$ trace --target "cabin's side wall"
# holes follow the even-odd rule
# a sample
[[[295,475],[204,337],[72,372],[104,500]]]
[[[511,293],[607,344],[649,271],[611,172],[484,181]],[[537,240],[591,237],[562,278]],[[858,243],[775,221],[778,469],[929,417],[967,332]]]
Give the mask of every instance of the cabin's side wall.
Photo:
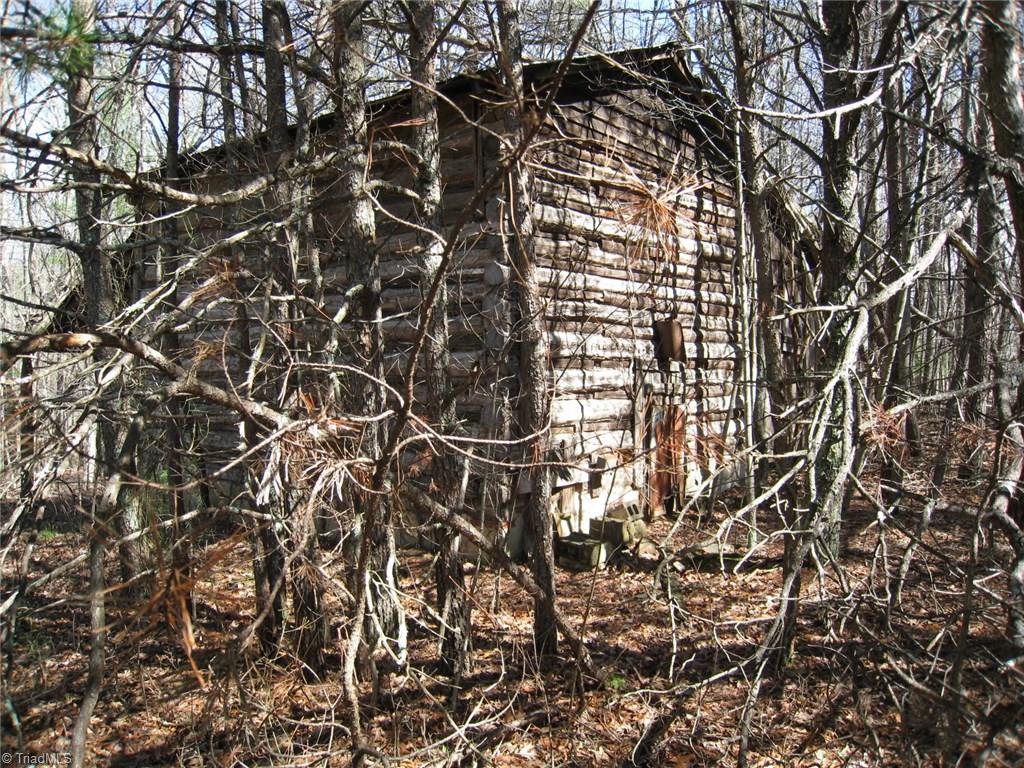
[[[408,353],[415,339],[422,296],[420,286],[418,230],[412,199],[397,189],[414,189],[413,158],[399,150],[375,152],[372,178],[385,180],[392,189],[378,189],[374,195],[376,208],[386,373],[391,384],[398,384],[408,362]],[[447,286],[450,348],[452,353],[450,373],[468,432],[474,436],[482,401],[473,387],[485,356],[484,338],[487,330],[482,311],[486,266],[492,261],[482,204],[473,211],[456,238],[449,265]],[[445,104],[440,110],[442,200],[444,236],[469,205],[479,181],[479,130],[472,124],[473,106],[467,97],[459,102],[457,110]],[[327,307],[339,306],[351,286],[344,254],[337,254],[324,273]],[[344,214],[344,205],[325,189],[320,194],[316,215],[318,236],[325,245],[331,243],[331,231]],[[384,114],[374,121],[373,137],[383,142],[409,143],[408,115],[400,112]],[[417,377],[416,395],[425,398],[421,371]]]
[[[500,264],[505,243],[501,235],[503,211],[500,182],[485,196],[476,195],[498,163],[498,136],[503,130],[500,112],[492,107],[494,95],[481,97],[481,90],[471,87],[458,94],[449,93],[439,106],[441,153],[443,236],[447,238],[459,222],[447,269],[448,324],[450,355],[449,377],[459,425],[453,446],[467,457],[470,469],[465,503],[475,516],[474,522],[491,530],[508,523],[512,478],[506,465],[516,452],[506,444],[513,433],[511,402],[518,388],[515,359],[516,347],[509,337],[505,273]],[[403,377],[415,339],[422,294],[419,282],[419,250],[413,202],[401,193],[382,190],[376,194],[386,375],[391,385],[404,387]],[[413,165],[410,157],[400,151],[377,153],[372,175],[406,189],[413,187]],[[403,473],[425,479],[433,453],[443,449],[436,439],[409,442],[400,459]],[[388,142],[409,143],[408,115],[398,110],[374,118],[374,137]],[[324,274],[329,287],[328,306],[336,306],[350,285],[343,259]],[[414,378],[414,414],[422,418],[427,411],[424,367],[420,365]],[[341,214],[341,207],[325,198],[317,217],[325,233]],[[425,436],[426,430],[414,423],[412,429]]]
[[[562,527],[587,531],[590,519],[631,503],[658,513],[668,495],[692,496],[711,475],[730,462],[738,410],[733,384],[736,355],[736,303],[731,269],[735,248],[735,205],[730,169],[692,126],[672,119],[669,107],[646,91],[621,91],[560,104],[542,135],[542,144],[533,158],[536,182],[537,258],[544,284],[552,356],[552,443],[565,467],[557,473],[555,511],[564,519]],[[660,321],[674,321],[681,332],[680,361],[657,361],[653,325]]]
[[[267,332],[266,305],[257,285],[274,251],[266,226],[279,215],[274,195],[268,192],[231,206],[191,206],[175,217],[177,242],[186,245],[178,250],[161,243],[166,212],[157,208],[146,212],[154,218],[141,232],[143,245],[136,251],[134,300],[141,313],[137,332],[144,336],[150,323],[180,303],[188,307],[179,318],[175,335],[178,351],[166,350],[204,382],[246,395],[264,397],[264,391],[250,391],[246,383],[252,360],[246,352],[249,337],[257,344],[261,333]],[[204,495],[215,504],[230,503],[240,488],[241,469],[237,461],[241,439],[239,414],[192,398],[181,404],[177,418],[183,446],[185,479],[204,483]],[[249,162],[245,171],[228,175],[221,164],[197,170],[175,184],[193,194],[218,195],[248,182],[266,169],[265,163]],[[148,423],[155,433],[163,427],[159,410]],[[272,361],[262,359],[257,364],[265,374]],[[140,465],[141,473],[151,469]]]
[[[305,416],[307,409],[333,409],[320,376],[305,371],[332,332],[331,317],[350,299],[349,267],[335,235],[346,206],[336,193],[336,174],[329,169],[317,175],[312,190],[313,243],[322,267],[321,286],[315,285],[312,264],[299,260],[299,285],[287,285],[289,245],[278,223],[293,213],[283,192],[269,192],[238,205],[192,209],[179,219],[180,237],[191,245],[191,259],[227,238],[234,238],[231,247],[220,247],[178,283],[178,299],[198,290],[189,312],[190,325],[180,336],[183,357],[209,383],[244,392],[252,360],[246,349],[275,348],[284,343],[300,352],[275,361],[265,354],[258,362],[256,397],[271,397],[276,405]],[[460,439],[503,439],[509,426],[495,422],[496,400],[508,399],[508,371],[498,363],[507,351],[493,329],[493,274],[488,270],[496,245],[485,200],[475,209],[456,239],[447,278],[451,379],[462,428]],[[386,376],[390,385],[399,386],[415,336],[421,300],[416,222],[411,198],[387,187],[375,189]],[[483,179],[486,129],[497,130],[501,120],[493,113],[485,113],[468,91],[441,107],[443,209],[446,232],[467,207]],[[413,160],[393,144],[409,140],[408,116],[398,106],[376,116],[371,124],[373,140],[389,147],[374,152],[371,176],[397,188],[413,189]],[[207,472],[217,472],[238,455],[241,438],[238,415],[195,403],[190,426]],[[504,447],[466,443],[463,448],[481,460],[474,462],[470,496],[489,495],[495,508],[507,503],[509,479],[501,463],[506,458]],[[221,160],[188,178],[188,187],[196,193],[217,193],[248,180],[247,174],[226,174]],[[157,245],[140,249],[139,296],[154,291],[169,274],[170,267]],[[310,310],[311,304],[293,298],[292,320],[272,319],[265,295],[266,278],[277,275],[276,303],[299,293],[315,302],[321,290],[323,312]],[[422,472],[434,443],[413,443],[402,459],[409,472]],[[222,475],[217,495],[224,500],[238,492],[241,475],[237,468]],[[331,151],[335,142],[329,129],[313,138],[315,158]],[[266,168],[271,160],[249,149],[249,167]],[[343,325],[335,362],[348,362]],[[426,395],[420,368],[414,392],[421,405]],[[217,284],[198,289],[210,276],[218,276]],[[262,334],[269,334],[267,345],[259,345]],[[159,235],[158,224],[148,234]]]

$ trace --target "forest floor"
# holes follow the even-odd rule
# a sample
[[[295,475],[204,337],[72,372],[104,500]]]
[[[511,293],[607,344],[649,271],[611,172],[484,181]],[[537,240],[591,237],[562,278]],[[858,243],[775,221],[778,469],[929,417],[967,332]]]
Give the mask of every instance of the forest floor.
[[[654,547],[621,556],[604,571],[558,571],[558,606],[584,635],[605,682],[580,686],[572,661],[539,665],[531,647],[531,603],[510,578],[485,566],[469,568],[475,632],[471,671],[455,695],[437,675],[431,555],[406,549],[402,577],[410,623],[410,663],[406,671],[390,676],[378,701],[364,698],[368,737],[390,765],[628,766],[645,735],[663,734],[647,764],[673,766],[734,764],[741,748],[741,723],[752,681],[740,674],[700,685],[752,654],[777,609],[782,543],[770,539],[734,573],[735,561],[682,558],[660,576]],[[844,525],[843,585],[830,567],[804,571],[799,631],[791,664],[780,674],[766,674],[750,716],[745,751],[747,765],[842,766],[967,764],[987,760],[989,765],[1024,765],[1022,666],[1007,665],[1005,593],[1008,554],[1000,534],[982,535],[972,559],[975,519],[964,513],[938,513],[915,555],[899,607],[889,608],[888,592],[919,513],[910,509],[879,527],[875,512],[861,500]],[[142,605],[116,591],[110,595],[107,679],[93,719],[89,745],[98,766],[348,765],[351,759],[340,680],[343,625],[336,617],[329,675],[320,683],[304,683],[295,662],[225,654],[231,640],[253,617],[252,555],[245,537],[210,538],[195,594],[194,669],[183,651],[181,626],[163,604]],[[87,574],[84,562],[41,587],[23,608],[4,683],[11,707],[3,716],[3,749],[34,754],[66,751],[85,684],[88,651]],[[58,519],[46,523],[30,566],[32,580],[87,550],[81,534]],[[671,554],[708,538],[724,519],[722,510],[707,520],[655,520],[647,535]],[[340,556],[326,564],[327,572],[343,580]]]

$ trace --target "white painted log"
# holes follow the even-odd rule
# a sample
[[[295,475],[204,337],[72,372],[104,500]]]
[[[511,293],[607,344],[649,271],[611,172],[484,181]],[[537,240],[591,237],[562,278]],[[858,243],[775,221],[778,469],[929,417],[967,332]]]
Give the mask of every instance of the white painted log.
[[[570,331],[554,331],[549,335],[552,358],[578,357],[584,359],[605,360],[623,358],[649,359],[653,357],[653,348],[649,339],[614,338]],[[731,360],[735,358],[735,345],[717,342],[705,342],[699,345],[700,349],[696,343],[687,341],[684,345],[687,359],[692,361],[701,357],[707,360],[724,359]]]
[[[592,274],[555,270],[548,267],[537,267],[538,278],[542,284],[561,291],[584,291],[589,289],[593,291],[615,293],[628,296],[644,297],[649,296],[665,302],[687,303],[696,306],[699,298],[701,306],[716,304],[725,307],[733,307],[733,299],[726,293],[703,289],[698,292],[687,286],[649,285],[640,284],[624,279],[605,277]]]
[[[550,420],[553,427],[586,424],[597,421],[619,419],[632,417],[635,409],[634,401],[625,397],[597,399],[587,398],[557,397],[552,402],[550,412]],[[685,396],[682,398],[687,414],[687,429],[692,430],[694,434],[707,431],[709,424],[722,422],[725,411],[731,404],[731,393],[717,397],[706,397],[699,401]]]
[[[721,260],[706,258],[705,254],[679,253],[679,260],[667,260],[661,247],[639,247],[607,237],[591,238],[584,234],[562,234],[542,233],[537,236],[536,249],[539,260],[547,259],[555,261],[558,267],[571,271],[596,271],[613,276],[624,273],[634,280],[646,282],[666,279],[666,273],[678,278],[698,279],[702,282],[729,285],[732,279],[732,265]]]
[[[653,333],[652,326],[652,313],[650,308],[635,309],[612,306],[597,300],[563,298],[557,296],[548,299],[545,305],[545,316],[550,320],[572,325],[586,323],[607,327],[611,333],[651,338]],[[728,316],[707,314],[699,318],[703,330],[730,331],[735,323]],[[694,325],[692,307],[684,307],[678,320],[685,327]]]
[[[624,397],[620,399],[604,399],[600,400],[558,397],[552,401],[550,409],[550,419],[552,426],[587,423],[596,420],[619,418],[630,415],[633,409],[632,401]]]
[[[682,232],[693,232],[690,236],[673,236],[666,233],[659,236],[647,229],[621,221],[539,202],[534,202],[534,214],[536,222],[541,229],[583,234],[591,237],[598,236],[614,238],[636,245],[646,245],[663,248],[666,242],[680,254],[699,255],[704,258],[733,259],[732,249],[719,244],[723,234],[703,225],[693,225]]]
[[[633,372],[627,369],[584,369],[572,368],[552,373],[552,383],[557,395],[581,395],[632,391],[635,379]],[[723,371],[714,379],[707,377],[700,383],[707,397],[731,391],[733,385],[731,371]],[[686,383],[681,385],[684,391],[692,391],[695,387],[695,373],[687,370],[685,374]]]
[[[507,320],[510,316],[511,308],[509,303],[501,292],[492,292],[485,295],[482,301],[481,315],[487,319],[490,323],[501,323]]]

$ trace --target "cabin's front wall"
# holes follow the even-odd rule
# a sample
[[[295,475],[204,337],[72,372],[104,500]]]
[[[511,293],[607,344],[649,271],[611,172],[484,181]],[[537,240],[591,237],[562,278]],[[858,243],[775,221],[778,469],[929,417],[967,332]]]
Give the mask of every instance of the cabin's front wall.
[[[733,370],[736,356],[735,309],[731,267],[735,248],[735,205],[729,169],[691,126],[673,123],[666,105],[643,90],[625,91],[559,104],[542,136],[542,148],[533,158],[536,186],[537,260],[545,294],[552,363],[552,443],[556,459],[566,465],[555,473],[553,511],[564,529],[588,531],[591,519],[632,503],[648,512],[658,512],[668,494],[691,495],[730,459],[734,423]],[[654,321],[677,321],[686,361],[659,365],[655,354]]]

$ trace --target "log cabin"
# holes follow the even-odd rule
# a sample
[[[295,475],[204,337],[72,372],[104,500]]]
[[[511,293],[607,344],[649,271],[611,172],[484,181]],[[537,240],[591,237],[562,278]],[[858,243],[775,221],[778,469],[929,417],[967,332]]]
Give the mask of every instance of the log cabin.
[[[734,377],[738,367],[738,302],[734,276],[737,228],[734,140],[714,99],[690,71],[679,48],[667,46],[577,58],[556,85],[557,62],[525,66],[528,110],[541,124],[527,159],[532,170],[535,253],[550,351],[552,515],[560,535],[585,534],[626,509],[654,515],[707,488],[709,478],[732,466],[742,407]],[[525,458],[516,434],[522,318],[516,316],[506,188],[500,185],[475,209],[461,232],[447,281],[452,387],[469,466],[465,504],[492,528],[499,528],[512,552],[522,547],[519,513],[531,483],[517,467]],[[259,309],[239,312],[239,296],[257,304],[258,264],[267,264],[267,232],[287,214],[287,204],[269,194],[232,207],[188,210],[178,221],[196,251],[233,235],[231,249],[220,249],[179,293],[187,292],[217,269],[230,277],[234,293],[212,291],[193,302],[195,321],[178,343],[196,358],[203,374],[233,387],[243,386],[251,364],[244,353],[270,325]],[[412,203],[396,189],[412,184],[412,163],[403,152],[390,149],[374,152],[371,176],[390,182],[376,193],[385,365],[388,377],[400,375],[416,331],[415,312],[421,299]],[[504,91],[495,71],[458,76],[439,87],[444,222],[447,228],[459,217],[487,176],[500,162]],[[342,204],[332,192],[337,183],[329,167],[317,174],[310,196],[317,265],[303,265],[310,278],[287,290],[317,292],[323,311],[276,323],[299,340],[325,336],[351,285],[349,270],[333,239]],[[258,140],[242,150],[222,147],[187,159],[180,182],[193,191],[222,192],[273,162]],[[237,416],[194,406],[192,435],[208,474],[240,454]],[[408,138],[408,92],[382,99],[370,107],[371,137],[392,148]],[[140,291],[149,291],[174,269],[158,246],[143,248]],[[330,147],[332,116],[314,122],[310,142],[313,155]],[[424,457],[411,450],[401,458],[408,473],[422,471]],[[233,495],[238,474],[220,473],[219,495]],[[232,150],[245,161],[244,171],[229,171],[225,159]],[[539,111],[551,88],[557,88],[549,112]]]

